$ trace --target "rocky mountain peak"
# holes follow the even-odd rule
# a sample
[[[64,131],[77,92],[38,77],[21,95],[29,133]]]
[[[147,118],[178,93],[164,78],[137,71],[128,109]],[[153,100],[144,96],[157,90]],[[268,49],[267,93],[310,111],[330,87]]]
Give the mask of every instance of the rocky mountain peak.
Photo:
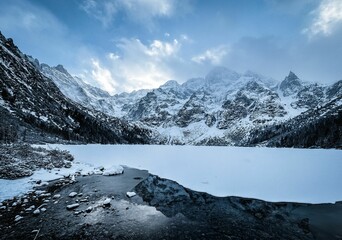
[[[4,38],[1,38],[1,41],[3,41],[3,43],[7,46],[12,49],[17,49],[17,47],[14,43],[12,38],[8,38],[6,39],[3,35],[2,37]]]
[[[164,84],[160,86],[160,88],[167,89],[177,88],[181,85],[175,80],[170,80],[168,81]]]
[[[20,52],[18,48],[14,43],[12,38],[7,38],[3,35],[2,34],[0,30],[0,44],[4,46],[3,47],[7,49],[15,55],[20,58],[22,53]]]
[[[6,39],[4,35],[3,35],[1,31],[0,32],[0,41],[2,42],[6,41]]]
[[[333,84],[333,85],[328,88],[327,92],[327,96],[332,99],[333,98],[341,98],[342,94],[342,80],[339,80],[339,81]]]
[[[290,71],[287,77],[288,79],[292,79],[293,80],[298,79],[299,81],[299,79],[296,74],[291,71]]]
[[[59,64],[55,67],[54,68],[60,72],[69,76],[70,76],[70,75],[66,69],[65,69],[63,65]]]
[[[36,58],[34,58],[30,55],[25,55],[27,60],[31,62],[36,68],[40,70],[41,67],[40,66],[39,60]]]
[[[284,96],[288,96],[297,93],[302,87],[303,86],[301,81],[291,70],[287,77],[281,82],[279,87],[281,91],[283,91]]]

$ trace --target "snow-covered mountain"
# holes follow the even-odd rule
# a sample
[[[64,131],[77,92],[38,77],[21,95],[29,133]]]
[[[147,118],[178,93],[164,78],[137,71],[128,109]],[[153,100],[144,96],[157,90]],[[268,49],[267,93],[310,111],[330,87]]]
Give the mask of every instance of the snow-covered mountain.
[[[23,54],[14,44],[12,39],[6,39],[0,32],[0,116],[0,142],[15,142],[19,141],[30,142],[54,142],[70,140],[79,142],[98,143],[151,143],[151,131],[137,126],[117,118],[108,116],[101,112],[91,110],[65,97],[52,80],[45,76],[39,71],[40,67],[39,62]],[[106,92],[88,86],[81,81],[78,81],[79,87],[74,84],[71,92],[77,93],[77,97],[74,100],[83,104],[87,97],[91,99],[109,96]],[[70,84],[67,79],[62,77],[68,74],[60,65],[54,69],[53,76],[59,79],[60,86]]]
[[[37,68],[47,77],[51,79],[58,87],[61,90],[63,94],[73,101],[82,105],[87,108],[95,110],[100,111],[111,116],[122,117],[125,108],[137,99],[143,97],[147,92],[147,90],[142,90],[133,92],[129,94],[127,93],[118,94],[114,96],[112,96],[107,92],[86,83],[81,79],[75,76],[71,76],[65,68],[61,64],[55,67],[51,67],[46,64],[39,64],[38,60],[31,58],[31,61],[36,63]]]
[[[239,145],[302,146],[341,147],[342,125],[341,101],[342,91],[342,80],[328,86],[303,81],[291,72],[281,82],[250,71],[239,73],[224,67],[216,67],[203,78],[193,78],[181,84],[174,80],[170,80],[158,88],[111,95],[100,89],[87,84],[79,78],[73,76],[61,65],[51,67],[21,53],[11,40],[0,35],[0,67],[1,87],[0,110],[2,115],[0,133],[6,138],[22,139],[31,131],[32,139],[38,136],[42,130],[51,135],[58,135],[66,139],[79,139],[90,142],[129,142],[152,143],[210,145]],[[297,142],[299,136],[314,135],[313,139],[301,137],[302,142]],[[324,129],[324,133],[317,131],[318,127]]]
[[[322,107],[334,100],[341,97],[341,80],[330,87],[316,83],[304,82],[291,72],[280,82],[250,71],[242,74],[223,67],[218,67],[209,72],[204,78],[198,78],[190,79],[182,84],[174,80],[170,80],[158,88],[150,90],[142,90],[130,93],[124,93],[111,96],[98,89],[83,83],[81,79],[71,76],[66,70],[60,71],[58,66],[53,68],[43,65],[42,72],[53,80],[63,93],[71,99],[87,107],[96,109],[113,116],[121,117],[128,121],[136,122],[159,133],[161,142],[171,144],[184,144],[245,145],[254,142],[250,138],[257,139],[255,133],[267,127],[286,123],[309,110]],[[340,101],[334,102],[340,107]]]

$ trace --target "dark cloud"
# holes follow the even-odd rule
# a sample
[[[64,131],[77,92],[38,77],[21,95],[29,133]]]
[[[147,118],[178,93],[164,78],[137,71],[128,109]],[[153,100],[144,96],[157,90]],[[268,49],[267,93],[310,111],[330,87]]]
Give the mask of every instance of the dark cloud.
[[[342,79],[342,69],[341,65],[342,61],[342,28],[338,28],[340,29],[333,34],[329,36],[318,36],[314,38],[302,42],[296,46],[296,53],[291,57],[298,65],[308,79],[313,79],[314,81],[325,82],[330,82],[340,80]]]
[[[262,37],[258,38],[248,37],[241,38],[238,42],[232,45],[231,52],[224,62],[224,64],[239,71],[252,70],[282,80],[290,70],[296,72],[303,80],[325,83],[330,83],[342,79],[342,70],[341,66],[342,58],[342,47],[341,43],[342,37],[342,31],[340,31],[329,37],[319,37],[315,39],[308,39],[305,35],[291,42],[283,40],[277,37]]]

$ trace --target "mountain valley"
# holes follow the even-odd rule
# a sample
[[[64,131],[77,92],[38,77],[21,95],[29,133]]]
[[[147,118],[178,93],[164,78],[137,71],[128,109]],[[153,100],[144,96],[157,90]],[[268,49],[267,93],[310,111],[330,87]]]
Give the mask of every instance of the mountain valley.
[[[54,135],[58,135],[57,140],[69,140],[85,142],[116,143],[137,143],[244,146],[308,147],[341,148],[342,124],[342,79],[331,85],[325,85],[303,81],[292,71],[280,82],[250,71],[242,74],[223,67],[216,67],[203,78],[190,79],[181,84],[174,80],[170,80],[158,88],[111,95],[105,91],[87,84],[81,79],[72,75],[61,65],[52,68],[46,64],[40,64],[38,60],[21,53],[11,40],[1,36],[1,114],[8,117],[2,118],[2,139],[32,140],[43,134],[36,128],[43,129],[44,141],[56,142]],[[95,136],[91,131],[96,128]]]

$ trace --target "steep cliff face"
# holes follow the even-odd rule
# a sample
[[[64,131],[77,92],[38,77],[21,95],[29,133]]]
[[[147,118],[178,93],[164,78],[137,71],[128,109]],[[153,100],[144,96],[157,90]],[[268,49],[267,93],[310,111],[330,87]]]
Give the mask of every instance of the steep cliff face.
[[[252,145],[260,144],[271,147],[296,147],[307,148],[311,147],[334,148],[338,148],[342,149],[342,97],[338,96],[322,106],[313,108],[287,121],[267,126],[260,129],[256,129],[251,132],[247,145]]]
[[[289,75],[282,81],[279,87],[281,91],[282,91],[284,96],[287,96],[295,94],[299,92],[303,87],[301,80],[291,71],[290,71]]]
[[[39,63],[24,55],[14,44],[12,39],[7,39],[0,33],[0,110],[1,114],[0,141],[3,142],[24,141],[29,142],[47,142],[65,141],[69,140],[82,142],[115,143],[149,143],[150,131],[143,129],[114,117],[110,117],[100,112],[94,111],[84,107],[77,103],[70,100],[64,96],[52,80],[42,74],[39,70]],[[64,75],[68,73],[59,65],[55,70]],[[106,93],[99,91],[96,95],[106,95]],[[87,90],[83,88],[79,88],[80,93]]]

